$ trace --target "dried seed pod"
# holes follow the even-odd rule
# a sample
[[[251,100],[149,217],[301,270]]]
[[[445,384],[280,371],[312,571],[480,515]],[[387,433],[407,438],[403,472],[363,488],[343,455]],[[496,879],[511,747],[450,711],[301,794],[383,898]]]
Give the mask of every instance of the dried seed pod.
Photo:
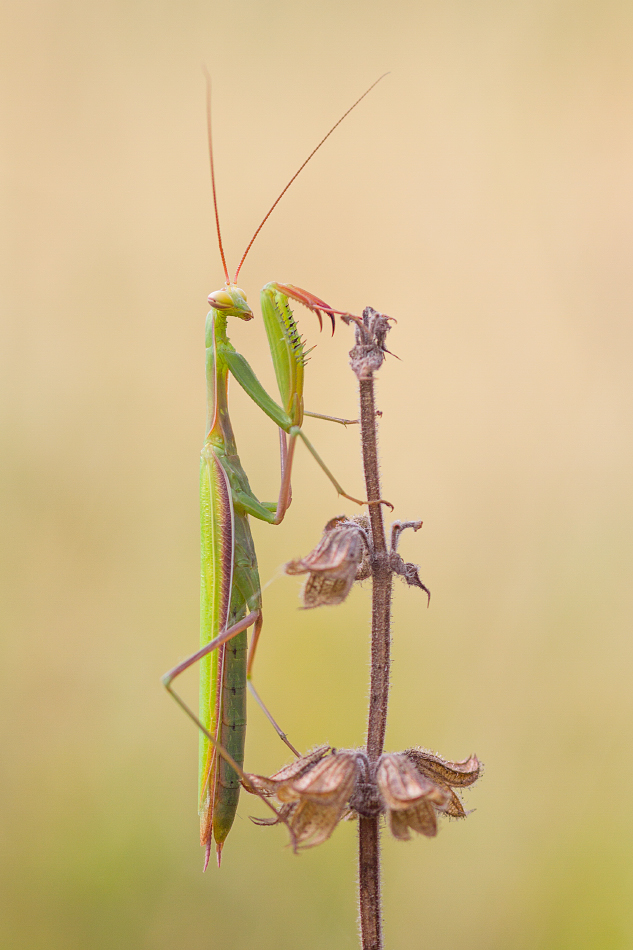
[[[474,783],[481,774],[481,765],[475,753],[464,760],[456,761],[446,760],[430,751],[417,747],[405,750],[403,754],[411,760],[418,771],[442,787],[466,787]]]

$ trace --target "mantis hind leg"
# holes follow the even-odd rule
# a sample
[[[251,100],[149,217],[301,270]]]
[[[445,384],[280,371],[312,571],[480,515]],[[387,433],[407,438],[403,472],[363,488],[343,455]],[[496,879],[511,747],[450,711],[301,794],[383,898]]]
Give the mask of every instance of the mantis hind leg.
[[[206,645],[184,660],[162,677],[162,682],[166,689],[212,745],[216,752],[239,777],[241,782],[248,791],[257,795],[275,814],[283,823],[287,823],[268,799],[252,786],[246,773],[219,741],[204,725],[196,714],[173,688],[173,681],[183,672],[212,652],[219,648],[254,624],[261,631],[261,610],[255,610],[239,621],[223,631]],[[211,844],[210,834],[206,842],[205,865],[205,870],[209,860]],[[217,843],[217,856],[219,865],[221,856],[222,843]],[[272,717],[267,713],[273,723]]]
[[[280,738],[288,747],[296,757],[300,757],[300,753],[289,741],[286,734],[280,727],[260,697],[252,681],[252,668],[254,663],[254,659],[263,623],[263,615],[260,610],[259,616],[255,622],[253,634],[251,642],[247,664],[247,682],[249,690]]]

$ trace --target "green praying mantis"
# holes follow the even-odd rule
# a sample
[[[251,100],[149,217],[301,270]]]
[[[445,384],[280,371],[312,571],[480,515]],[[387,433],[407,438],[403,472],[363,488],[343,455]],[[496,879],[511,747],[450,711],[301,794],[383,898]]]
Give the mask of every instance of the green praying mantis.
[[[300,302],[316,315],[322,328],[322,314],[329,316],[334,331],[336,311],[315,295],[288,283],[270,282],[260,291],[260,304],[281,401],[274,400],[261,385],[246,359],[234,349],[227,335],[228,318],[250,321],[254,315],[237,280],[244,260],[270,214],[303,168],[335,129],[383,77],[375,81],[326,134],[284,188],[253,235],[231,280],[225,258],[218,215],[211,130],[210,83],[207,75],[207,116],[212,185],[218,244],[226,281],[223,288],[210,294],[206,328],[207,420],[200,467],[201,547],[201,648],[163,676],[164,686],[199,727],[199,806],[201,843],[205,850],[205,870],[214,840],[219,866],[224,843],[235,818],[243,772],[246,720],[246,690],[247,686],[279,735],[295,755],[299,755],[259,697],[252,683],[252,667],[263,624],[261,588],[249,516],[274,525],[282,521],[291,501],[291,471],[297,439],[301,439],[339,493],[359,505],[366,503],[346,493],[327,467],[302,430],[304,414],[345,424],[349,421],[303,411],[303,390],[306,350],[288,301]],[[229,413],[228,380],[232,375],[262,412],[279,427],[282,478],[277,502],[260,502],[253,493],[239,458]],[[198,717],[172,688],[174,679],[198,661],[200,665],[200,709]],[[247,643],[247,628],[254,627],[249,651]]]

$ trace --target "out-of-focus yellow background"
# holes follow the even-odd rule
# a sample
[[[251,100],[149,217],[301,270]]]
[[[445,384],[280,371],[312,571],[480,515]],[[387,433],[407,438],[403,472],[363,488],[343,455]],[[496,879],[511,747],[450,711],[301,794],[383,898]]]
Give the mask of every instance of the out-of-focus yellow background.
[[[280,829],[257,829],[247,818],[262,808],[244,797],[221,867],[202,876],[196,813],[197,735],[160,687],[159,675],[197,647],[198,583],[197,470],[204,420],[203,333],[207,294],[224,283],[215,242],[206,143],[202,62],[212,70],[218,187],[227,253],[233,265],[272,199],[325,131],[380,72],[392,71],[301,175],[256,243],[241,276],[252,303],[268,279],[294,281],[345,310],[371,305],[398,318],[379,383],[383,488],[400,518],[423,518],[423,531],[403,537],[404,556],[419,563],[433,597],[396,585],[388,749],[420,744],[453,759],[477,751],[487,773],[467,795],[468,821],[445,823],[437,839],[400,844],[384,836],[385,930],[390,949],[468,946],[473,950],[627,950],[633,946],[631,775],[632,548],[633,6],[620,0],[498,0],[359,3],[77,2],[6,3],[3,15],[3,336],[4,640],[2,648],[2,947],[106,950],[355,948],[355,826],[348,822],[320,849],[294,858]],[[265,591],[266,621],[256,678],[262,694],[297,746],[362,744],[367,690],[369,588],[359,589],[338,610],[299,612],[297,579],[281,576],[280,565],[310,549],[329,517],[351,511],[300,449],[291,511],[281,528],[253,525]],[[307,408],[354,418],[357,396],[347,364],[350,330],[319,336],[314,318],[302,311],[300,326],[316,349],[308,366]],[[231,404],[243,461],[259,498],[277,496],[277,433],[234,385]],[[356,433],[308,419],[306,429],[349,491],[363,493]],[[251,705],[246,764],[253,771],[275,771],[288,757],[257,708]],[[234,328],[233,339],[269,387],[275,386],[260,320]],[[182,688],[195,697],[195,673]]]

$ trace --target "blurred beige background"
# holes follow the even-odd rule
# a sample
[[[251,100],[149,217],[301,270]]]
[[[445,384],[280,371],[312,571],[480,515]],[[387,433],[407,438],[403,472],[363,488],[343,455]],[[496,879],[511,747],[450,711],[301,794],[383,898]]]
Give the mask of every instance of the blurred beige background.
[[[244,799],[222,865],[203,876],[197,839],[195,731],[160,688],[159,675],[197,646],[198,578],[197,466],[204,421],[203,330],[207,294],[223,283],[215,242],[205,136],[203,61],[213,73],[218,185],[227,252],[234,263],[270,202],[326,129],[382,71],[392,71],[302,175],[256,243],[241,276],[252,303],[267,279],[292,280],[340,307],[358,311],[367,303],[398,318],[380,383],[384,491],[402,518],[423,518],[423,531],[402,541],[434,595],[427,612],[423,596],[398,584],[395,601],[393,682],[388,749],[420,744],[455,759],[476,750],[488,769],[467,797],[468,821],[444,825],[436,841],[384,842],[385,928],[390,949],[626,950],[633,947],[631,772],[632,374],[633,126],[633,6],[617,0],[439,0],[354,3],[75,2],[6,3],[2,34],[3,402],[2,432],[4,637],[2,651],[2,947],[106,950],[355,948],[355,827],[345,824],[324,847],[294,858],[280,829],[258,830],[247,819],[259,806]],[[298,580],[280,576],[280,564],[307,551],[342,504],[305,453],[299,452],[293,507],[280,529],[254,524],[265,591],[266,622],[257,685],[296,744],[360,745],[364,736],[369,589],[360,589],[336,612],[298,612]],[[347,365],[350,331],[320,337],[313,317],[300,313],[301,328],[317,348],[308,367],[307,407],[354,417],[357,397]],[[233,409],[242,457],[260,498],[275,497],[278,475],[276,432],[233,386]],[[349,490],[362,491],[355,433],[310,420],[306,428]],[[271,772],[286,761],[285,750],[252,705],[246,765]],[[234,339],[267,384],[274,385],[261,323],[235,327]]]

